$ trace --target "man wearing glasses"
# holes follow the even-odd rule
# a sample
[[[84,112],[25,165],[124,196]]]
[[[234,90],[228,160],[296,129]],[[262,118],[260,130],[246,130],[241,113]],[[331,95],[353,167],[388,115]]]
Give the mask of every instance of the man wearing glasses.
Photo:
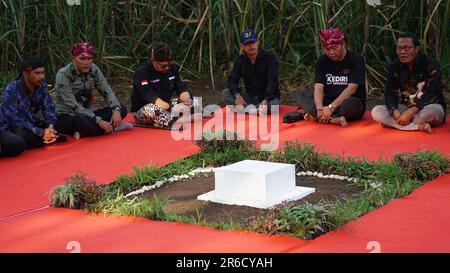
[[[297,104],[305,111],[305,120],[312,120],[324,124],[336,124],[344,127],[348,125],[347,122],[361,119],[364,116],[366,107],[365,102],[366,98],[365,79],[365,63],[362,56],[347,49],[345,44],[344,35],[339,28],[334,28],[319,31],[319,37],[324,49],[325,54],[319,57],[315,65],[315,79],[314,90],[307,90],[299,92],[295,95]]]
[[[380,105],[373,108],[372,112],[372,116],[375,121],[379,122],[382,127],[390,127],[407,131],[420,131],[428,133],[433,133],[433,128],[445,122],[446,105],[442,91],[440,69],[439,65],[435,59],[420,52],[420,45],[416,35],[409,32],[407,32],[399,36],[396,49],[398,57],[389,66],[385,90],[384,94],[385,100],[385,105]]]
[[[172,111],[174,106],[186,106],[191,110],[194,103],[185,83],[181,79],[178,66],[172,62],[172,52],[166,43],[157,43],[152,48],[152,55],[150,60],[140,65],[135,74],[133,80],[133,90],[131,96],[131,110],[134,114],[135,119],[138,124],[168,129],[172,127],[173,123],[178,119],[179,115]],[[178,96],[172,100],[174,93]],[[188,116],[186,121],[190,121]]]
[[[234,64],[233,69],[229,75],[227,87],[222,92],[222,100],[226,105],[233,106],[239,111],[239,107],[244,107],[248,105],[253,105],[258,109],[259,113],[267,113],[271,111],[270,106],[280,105],[280,93],[278,83],[278,62],[275,55],[269,53],[262,49],[259,49],[259,43],[256,33],[251,29],[245,29],[240,36],[240,47],[244,54],[240,55],[236,60]],[[243,78],[245,86],[245,90],[241,90],[239,86],[239,80]],[[249,112],[253,112],[251,108]]]

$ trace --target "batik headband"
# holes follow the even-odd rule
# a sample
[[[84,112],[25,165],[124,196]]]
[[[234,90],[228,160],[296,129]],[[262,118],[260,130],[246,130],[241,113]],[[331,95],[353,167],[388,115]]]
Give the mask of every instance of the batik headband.
[[[334,45],[343,44],[344,40],[344,36],[340,29],[338,28],[335,28],[331,29],[327,29],[319,31],[319,36],[320,40],[324,47],[329,47],[327,46]]]
[[[75,57],[79,56],[80,54],[84,54],[90,57],[92,57],[94,54],[93,48],[90,42],[80,42],[75,44],[74,44],[71,51],[72,56]]]

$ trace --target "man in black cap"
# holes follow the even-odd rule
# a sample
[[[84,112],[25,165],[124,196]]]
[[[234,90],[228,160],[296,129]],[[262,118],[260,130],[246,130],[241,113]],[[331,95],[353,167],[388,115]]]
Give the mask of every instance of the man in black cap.
[[[7,130],[23,139],[27,148],[36,148],[41,147],[45,144],[54,143],[58,138],[57,132],[53,129],[56,122],[56,115],[55,106],[49,94],[47,85],[44,81],[45,75],[45,70],[44,65],[41,59],[34,57],[27,57],[19,68],[20,77],[6,86],[0,108],[1,119],[5,130]]]
[[[280,105],[280,93],[278,85],[278,63],[277,59],[273,54],[269,53],[262,49],[259,49],[259,43],[256,33],[251,29],[245,29],[240,36],[240,47],[243,52],[235,61],[233,69],[228,79],[227,87],[222,92],[222,100],[227,105],[239,106],[244,107],[247,105],[253,105],[259,108],[259,112],[266,113],[271,110],[268,106]],[[239,82],[242,77],[246,86],[244,91],[239,86]]]

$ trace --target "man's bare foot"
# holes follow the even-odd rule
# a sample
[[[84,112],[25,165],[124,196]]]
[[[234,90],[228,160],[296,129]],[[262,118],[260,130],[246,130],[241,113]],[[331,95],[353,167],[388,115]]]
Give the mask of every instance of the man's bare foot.
[[[304,115],[304,120],[307,121],[315,121],[316,119],[315,117],[310,114],[306,113]]]
[[[335,117],[330,119],[330,123],[333,124],[343,126],[341,127],[346,127],[348,124],[345,118],[345,117],[341,116],[343,117]]]
[[[419,125],[418,130],[422,132],[426,132],[427,133],[432,134],[434,131],[429,123],[422,123],[420,124]]]

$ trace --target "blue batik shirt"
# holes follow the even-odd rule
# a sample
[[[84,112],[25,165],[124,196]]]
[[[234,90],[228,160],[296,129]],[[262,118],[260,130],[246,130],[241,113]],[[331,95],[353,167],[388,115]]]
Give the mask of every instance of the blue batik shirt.
[[[38,136],[43,136],[45,132],[45,129],[38,126],[46,126],[46,128],[56,123],[56,115],[55,106],[49,94],[47,85],[44,81],[38,86],[34,92],[30,93],[25,88],[24,78],[20,76],[20,78],[8,84],[3,93],[3,98],[0,107],[0,123],[6,123],[5,129],[9,130],[13,126],[21,126],[31,131]]]

